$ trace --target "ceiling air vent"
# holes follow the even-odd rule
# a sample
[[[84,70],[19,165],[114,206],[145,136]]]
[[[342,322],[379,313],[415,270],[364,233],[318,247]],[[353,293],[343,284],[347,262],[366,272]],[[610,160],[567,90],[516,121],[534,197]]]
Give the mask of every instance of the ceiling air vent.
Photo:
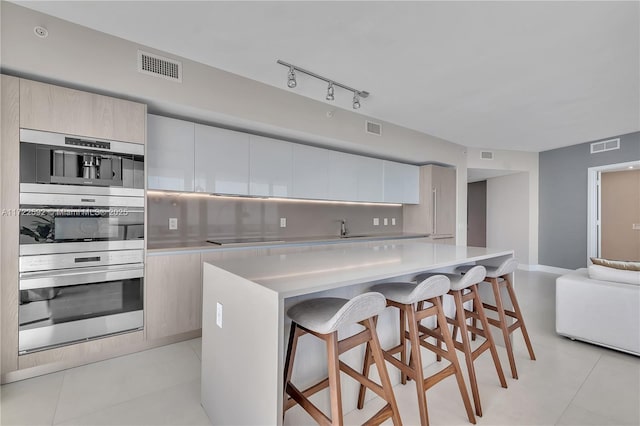
[[[372,122],[370,121],[366,121],[366,127],[365,129],[367,133],[376,135],[381,136],[382,130],[382,125],[379,123]]]
[[[481,151],[481,159],[489,160],[493,160],[493,152],[489,151]]]
[[[620,138],[615,138],[617,139],[613,139],[597,142],[591,143],[590,149],[591,154],[620,149]]]
[[[142,73],[151,75],[163,78],[177,82],[182,82],[182,63],[178,61],[143,51],[138,51],[138,71]]]

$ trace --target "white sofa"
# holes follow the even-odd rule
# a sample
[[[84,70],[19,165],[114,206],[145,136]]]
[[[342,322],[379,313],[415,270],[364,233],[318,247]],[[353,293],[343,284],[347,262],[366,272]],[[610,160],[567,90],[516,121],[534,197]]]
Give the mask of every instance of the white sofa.
[[[640,272],[615,270],[604,266],[592,265],[587,269],[579,269],[556,279],[556,332],[561,335],[640,356]],[[609,281],[612,279],[623,282]]]

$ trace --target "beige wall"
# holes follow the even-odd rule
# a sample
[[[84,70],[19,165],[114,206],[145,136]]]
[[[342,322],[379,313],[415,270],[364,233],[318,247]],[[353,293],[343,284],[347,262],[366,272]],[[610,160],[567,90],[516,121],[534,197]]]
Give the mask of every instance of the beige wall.
[[[521,263],[531,265],[538,265],[538,191],[539,176],[538,169],[539,153],[502,150],[487,150],[493,152],[494,156],[493,160],[483,160],[480,155],[481,151],[488,151],[485,149],[469,148],[467,155],[467,168],[500,170],[521,172],[525,172],[527,177],[526,184],[519,180],[518,187],[514,186],[505,188],[507,192],[503,193],[500,199],[502,203],[511,206],[514,199],[521,198],[523,190],[527,195],[526,201],[528,222],[524,226],[526,232],[518,234],[520,239],[512,246],[502,246],[506,248],[522,247],[521,253],[526,245],[526,257],[520,256]],[[500,239],[500,235],[491,236],[488,228],[487,235],[487,245],[492,248],[491,241],[496,241]],[[494,227],[495,232],[501,232],[498,227]],[[491,212],[488,206],[488,222]],[[500,178],[488,179],[489,182]],[[505,175],[504,179],[510,177]]]
[[[197,121],[269,134],[293,140],[386,158],[415,163],[438,162],[453,165],[458,168],[457,214],[458,230],[463,231],[466,226],[466,159],[464,147],[429,135],[384,122],[382,137],[364,133],[365,116],[348,110],[337,109],[332,118],[327,118],[327,111],[334,108],[325,103],[300,96],[290,91],[270,86],[195,62],[179,58],[183,63],[183,80],[181,84],[137,73],[137,50],[141,48],[155,53],[164,54],[145,47],[6,2],[1,2],[1,39],[0,64],[2,72],[144,102],[149,105],[149,112],[170,115]],[[49,37],[41,39],[32,34],[35,25],[45,26],[49,31]],[[466,232],[458,232],[460,244],[466,242]]]

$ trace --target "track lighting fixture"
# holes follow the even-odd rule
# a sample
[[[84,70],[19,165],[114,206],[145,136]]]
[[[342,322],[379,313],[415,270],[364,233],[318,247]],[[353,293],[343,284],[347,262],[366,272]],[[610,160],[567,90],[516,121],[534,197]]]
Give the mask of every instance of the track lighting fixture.
[[[361,105],[360,106],[359,98],[360,100],[359,94],[358,92],[354,92],[353,100],[353,104],[352,105],[353,109],[359,109]]]
[[[315,78],[319,79],[328,83],[327,92],[325,99],[332,102],[335,98],[334,93],[334,85],[353,93],[353,101],[352,105],[353,109],[359,109],[361,105],[360,100],[368,97],[370,92],[355,89],[349,86],[340,83],[299,67],[277,59],[278,64],[285,66],[289,68],[287,84],[288,88],[295,88],[297,85],[295,73],[297,71]]]
[[[297,85],[295,74],[295,68],[292,66],[290,66],[288,77],[287,86],[290,88],[295,88]]]
[[[334,83],[330,82],[329,83],[327,90],[326,100],[331,101],[335,100],[334,99],[334,91],[333,84]]]

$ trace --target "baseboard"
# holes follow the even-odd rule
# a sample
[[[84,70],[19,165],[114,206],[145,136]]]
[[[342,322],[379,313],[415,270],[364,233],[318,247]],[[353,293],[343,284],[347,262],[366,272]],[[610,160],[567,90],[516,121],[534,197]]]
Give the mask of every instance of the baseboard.
[[[531,265],[523,264],[518,265],[518,269],[529,271],[533,271],[549,273],[563,275],[574,271],[573,269],[569,269],[556,267],[545,265],[537,264]]]

